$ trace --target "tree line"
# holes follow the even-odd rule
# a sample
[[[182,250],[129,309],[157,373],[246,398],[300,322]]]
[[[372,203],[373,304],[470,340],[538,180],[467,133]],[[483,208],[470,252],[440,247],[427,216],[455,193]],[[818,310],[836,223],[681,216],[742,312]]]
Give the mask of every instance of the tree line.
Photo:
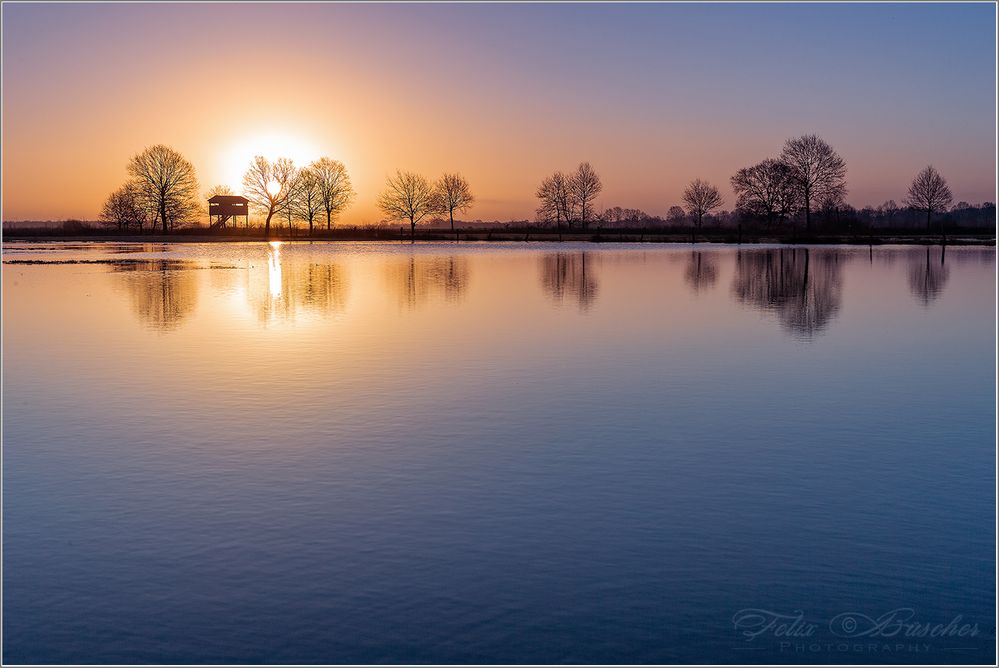
[[[178,224],[196,218],[204,208],[198,197],[199,185],[193,165],[177,151],[165,145],[156,145],[147,148],[131,158],[127,166],[128,180],[105,199],[100,216],[102,221],[121,230],[159,227],[166,234]],[[356,197],[345,165],[325,156],[299,169],[290,159],[280,158],[272,162],[257,155],[243,177],[243,194],[258,211],[265,215],[265,234],[269,236],[271,223],[275,215],[286,215],[288,219],[307,222],[311,233],[317,222],[325,220],[327,229],[331,228],[334,220]],[[234,194],[228,186],[220,185],[210,189],[205,197]]]
[[[813,134],[788,139],[777,157],[767,158],[756,164],[739,169],[729,180],[736,197],[735,211],[723,217],[738,224],[747,221],[769,228],[777,228],[796,218],[803,218],[805,229],[811,231],[816,212],[839,223],[857,221],[872,226],[876,223],[890,224],[901,217],[902,210],[892,199],[877,208],[866,207],[859,212],[844,202],[847,193],[845,161],[825,140]],[[590,221],[586,215],[594,209],[589,203],[602,189],[600,178],[588,163],[582,163],[575,174],[555,173],[543,179],[536,192],[540,204],[536,212],[536,221],[543,224],[567,225],[570,229],[575,221],[585,228]],[[717,186],[696,177],[682,192],[683,206],[671,205],[665,218],[650,215],[638,209],[612,207],[594,216],[599,224],[623,224],[641,227],[691,224],[691,235],[725,203]],[[933,216],[949,212],[953,197],[945,179],[933,166],[926,166],[912,181],[903,202],[907,210],[924,214],[927,230],[932,229]],[[961,201],[954,210],[964,219],[972,218],[975,207]],[[994,203],[986,203],[980,210],[991,212],[994,223]]]
[[[672,205],[663,219],[636,209],[613,207],[599,211],[596,202],[604,187],[601,178],[590,162],[583,162],[572,172],[557,171],[543,179],[536,190],[535,222],[542,226],[587,230],[591,225],[690,226],[692,238],[707,220],[756,224],[771,230],[801,219],[809,232],[817,215],[839,222],[857,220],[872,227],[877,220],[890,222],[906,210],[922,213],[928,231],[935,216],[949,212],[953,197],[944,177],[930,165],[921,170],[911,182],[901,208],[892,199],[877,208],[866,207],[859,212],[846,204],[846,161],[823,139],[813,134],[787,139],[779,154],[738,170],[729,180],[735,196],[735,212],[715,215],[725,202],[717,186],[697,177],[682,192],[683,206]],[[270,235],[273,218],[307,223],[310,234],[323,221],[328,231],[357,196],[344,163],[325,156],[302,168],[286,157],[272,161],[257,155],[244,174],[242,194],[264,218],[264,235]],[[204,212],[198,197],[198,183],[194,166],[179,153],[166,145],[155,145],[133,156],[127,164],[128,181],[106,198],[100,220],[119,229],[158,227],[165,233]],[[419,173],[400,170],[389,176],[376,202],[386,221],[408,222],[412,238],[419,223],[446,216],[454,232],[456,213],[464,213],[476,202],[470,184],[462,174],[449,171],[434,181]],[[224,185],[210,189],[208,196],[234,194]],[[963,201],[956,208],[973,209]]]

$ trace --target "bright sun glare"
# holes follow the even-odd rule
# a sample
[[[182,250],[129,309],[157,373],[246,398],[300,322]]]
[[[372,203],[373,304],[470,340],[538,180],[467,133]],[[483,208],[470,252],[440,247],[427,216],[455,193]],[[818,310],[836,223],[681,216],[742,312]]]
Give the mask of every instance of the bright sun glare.
[[[232,188],[234,192],[242,192],[243,188],[242,183],[243,177],[255,156],[261,155],[272,161],[280,157],[286,157],[292,159],[297,167],[305,166],[320,157],[321,153],[315,146],[302,137],[290,134],[272,133],[250,134],[243,140],[231,145],[225,155],[225,160],[223,164],[225,184]]]

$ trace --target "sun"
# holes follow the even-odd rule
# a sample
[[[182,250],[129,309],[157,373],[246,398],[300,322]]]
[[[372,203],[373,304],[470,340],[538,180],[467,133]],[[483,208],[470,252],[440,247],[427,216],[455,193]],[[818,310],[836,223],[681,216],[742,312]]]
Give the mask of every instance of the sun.
[[[225,152],[222,176],[225,184],[238,193],[243,191],[242,179],[255,156],[260,155],[272,161],[281,157],[291,158],[297,167],[302,167],[321,157],[321,152],[315,143],[295,134],[275,132],[262,132],[248,135],[243,139],[230,145]]]

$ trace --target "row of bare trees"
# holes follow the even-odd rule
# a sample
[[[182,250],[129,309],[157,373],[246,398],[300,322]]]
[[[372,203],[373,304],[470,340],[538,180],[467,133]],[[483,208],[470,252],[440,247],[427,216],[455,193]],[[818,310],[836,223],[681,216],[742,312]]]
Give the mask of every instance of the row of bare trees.
[[[814,212],[842,209],[847,191],[845,162],[827,142],[813,134],[787,139],[779,156],[738,170],[730,179],[740,217],[761,220],[770,228],[802,213],[806,228],[810,231]],[[243,178],[244,194],[265,217],[264,233],[270,235],[273,216],[286,216],[290,227],[293,220],[307,222],[310,235],[319,221],[325,220],[327,230],[356,197],[344,163],[325,157],[299,169],[288,157],[271,161],[257,155]],[[122,230],[158,226],[166,233],[176,224],[195,217],[200,209],[197,199],[198,183],[193,165],[174,149],[157,144],[132,157],[127,166],[129,180],[106,199],[100,219]],[[453,232],[455,212],[465,212],[476,202],[467,179],[459,173],[445,173],[435,182],[415,172],[396,170],[378,199],[378,206],[387,219],[407,221],[414,237],[416,225],[430,217],[447,215]],[[639,211],[616,207],[599,214],[595,203],[604,185],[590,162],[582,162],[572,174],[558,171],[543,179],[535,194],[538,200],[537,221],[546,224],[587,227],[595,220],[652,218]],[[945,212],[953,198],[945,179],[930,165],[915,176],[904,202],[908,208],[924,212],[928,230],[934,214]],[[699,231],[705,218],[725,203],[717,187],[698,177],[685,188],[682,197],[685,207],[671,206],[666,220],[675,225],[688,219]],[[208,194],[232,194],[227,187],[217,185]]]
[[[378,198],[378,207],[388,219],[409,221],[411,229],[411,238],[415,238],[415,226],[429,216],[448,215],[452,232],[454,229],[454,213],[464,211],[471,207],[475,200],[467,179],[459,173],[445,173],[434,183],[423,175],[409,171],[397,170],[394,176],[388,177],[385,189]]]
[[[290,222],[296,220],[307,222],[311,236],[317,222],[325,218],[327,230],[331,229],[334,220],[356,197],[348,172],[342,162],[326,157],[320,158],[304,168],[297,168],[291,159],[282,158],[272,161],[257,155],[243,178],[244,194],[253,206],[265,214],[265,235],[270,235],[271,221],[275,215],[284,214]]]
[[[102,221],[123,231],[132,228],[142,229],[159,225],[165,234],[177,224],[197,217],[202,208],[198,198],[198,182],[193,165],[174,149],[164,145],[156,145],[145,149],[131,158],[127,166],[129,180],[109,195],[104,204],[100,216]],[[353,200],[356,195],[344,164],[325,156],[303,168],[297,168],[289,158],[279,158],[273,162],[257,155],[243,178],[244,194],[254,206],[265,215],[265,234],[269,235],[272,218],[281,213],[290,220],[307,221],[311,235],[317,221],[325,219],[327,229],[331,229],[334,220]],[[214,186],[207,196],[235,194],[226,186]]]
[[[811,227],[811,213],[816,203],[842,202],[846,193],[845,178],[845,162],[825,141],[814,134],[787,140],[780,158],[766,160],[757,165],[739,170],[731,182],[737,197],[737,205],[741,210],[760,215],[770,223],[786,218],[799,209],[804,211],[807,229]],[[563,221],[571,228],[577,220],[585,229],[595,210],[594,201],[603,188],[600,179],[589,163],[583,162],[573,175],[557,172],[543,180],[535,193],[541,204],[537,210],[537,220],[547,223],[554,222],[560,227]],[[687,216],[698,230],[705,217],[725,203],[716,185],[697,178],[686,187],[682,196],[686,209],[674,206],[668,214],[670,221],[675,223]]]
[[[596,200],[603,188],[601,179],[589,162],[582,162],[574,173],[568,174],[558,171],[543,179],[535,194],[540,203],[536,213],[539,222],[548,223],[555,222],[558,229],[565,223],[570,230],[576,222],[585,230],[596,213]]]
[[[806,135],[787,140],[779,157],[766,159],[755,165],[738,170],[729,180],[736,197],[736,206],[739,211],[765,221],[768,226],[784,221],[800,211],[804,213],[806,229],[811,229],[813,212],[816,206],[829,209],[842,205],[847,191],[845,180],[846,170],[845,162],[829,144],[816,135]]]
[[[804,213],[806,229],[811,229],[813,211],[816,206],[824,210],[833,210],[843,207],[847,190],[845,180],[846,169],[845,162],[829,144],[814,134],[788,139],[779,158],[767,158],[755,165],[738,170],[730,181],[737,198],[736,205],[739,212],[763,220],[768,226],[782,222],[800,211]],[[952,200],[952,194],[944,178],[930,165],[919,172],[910,185],[904,203],[911,209],[925,212],[927,229],[931,228],[933,214],[945,212]]]

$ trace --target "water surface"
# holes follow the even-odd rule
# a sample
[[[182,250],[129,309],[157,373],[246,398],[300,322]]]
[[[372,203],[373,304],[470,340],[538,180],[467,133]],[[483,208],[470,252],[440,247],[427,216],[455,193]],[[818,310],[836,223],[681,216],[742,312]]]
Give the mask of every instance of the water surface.
[[[994,662],[995,616],[995,257],[993,248],[831,248],[514,244],[94,244],[6,244],[3,269],[3,455],[4,661],[16,663],[375,663]],[[978,632],[921,637],[865,628],[891,614],[922,625],[975,624]],[[765,627],[767,615],[799,621],[807,636]]]

